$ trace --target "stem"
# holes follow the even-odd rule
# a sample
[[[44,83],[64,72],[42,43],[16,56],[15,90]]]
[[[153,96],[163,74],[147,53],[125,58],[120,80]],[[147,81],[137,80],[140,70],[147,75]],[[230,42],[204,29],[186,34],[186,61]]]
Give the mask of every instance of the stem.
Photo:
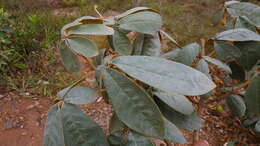
[[[215,54],[215,50],[214,50],[207,55],[211,57]]]
[[[79,80],[75,82],[70,86],[69,87],[69,88],[62,98],[64,98],[68,93],[71,89],[84,80],[86,77],[85,76],[83,77]]]
[[[164,31],[162,30],[160,30],[160,34],[161,33],[164,35],[170,40],[178,47],[182,49],[182,47],[178,44],[179,43],[175,40],[168,34]]]
[[[97,10],[98,6],[96,4],[94,7],[95,12],[99,15],[100,18],[104,18],[101,13]]]

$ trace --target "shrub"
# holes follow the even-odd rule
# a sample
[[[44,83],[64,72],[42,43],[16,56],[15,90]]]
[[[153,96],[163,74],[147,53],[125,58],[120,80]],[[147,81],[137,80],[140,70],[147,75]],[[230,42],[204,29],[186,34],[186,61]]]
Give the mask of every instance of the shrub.
[[[67,145],[71,146],[88,145],[152,145],[151,137],[183,144],[187,142],[176,126],[192,131],[200,129],[202,125],[201,120],[196,113],[192,104],[186,96],[195,96],[205,94],[215,88],[215,84],[211,80],[209,74],[202,73],[204,70],[199,71],[188,66],[196,63],[196,57],[203,58],[203,65],[207,61],[219,65],[226,70],[226,65],[222,64],[210,57],[200,55],[202,50],[199,44],[193,43],[184,47],[180,47],[176,41],[165,32],[161,30],[162,22],[161,17],[157,11],[146,7],[138,7],[129,10],[117,16],[109,18],[103,18],[100,13],[100,18],[90,16],[86,16],[79,18],[73,22],[64,26],[61,31],[62,39],[59,51],[63,64],[68,71],[74,73],[80,72],[81,64],[81,58],[86,58],[96,71],[97,90],[81,86],[77,86],[81,79],[72,85],[60,91],[57,95],[58,102],[51,107],[45,128],[44,145],[48,146]],[[112,106],[115,111],[111,120],[109,136],[107,138],[100,127],[88,116],[83,113],[75,104],[88,104],[94,102],[99,96],[100,93]],[[162,50],[161,45],[161,35],[164,35],[181,48],[161,55]],[[177,55],[176,61],[170,60]]]

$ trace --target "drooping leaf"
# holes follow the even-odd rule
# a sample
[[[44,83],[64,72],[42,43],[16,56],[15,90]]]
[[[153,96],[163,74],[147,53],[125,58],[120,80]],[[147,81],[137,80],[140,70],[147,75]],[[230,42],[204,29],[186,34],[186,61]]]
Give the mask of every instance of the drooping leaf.
[[[160,39],[158,33],[156,33],[156,34],[152,36],[148,35],[144,35],[144,39],[142,49],[142,55],[149,56],[159,56],[160,54],[161,48],[161,44]]]
[[[119,68],[124,71],[129,75],[153,87],[161,90],[166,92],[173,93],[171,92],[178,93],[184,95],[200,95],[206,93],[215,88],[215,84],[210,80],[209,80],[207,76],[200,72],[192,68],[179,63],[178,63],[161,58],[157,57],[143,56],[122,56],[116,58],[112,60],[112,64],[116,65]]]
[[[214,41],[214,47],[216,51],[217,56],[222,59],[225,60],[229,61],[233,60],[237,60],[241,55],[240,49],[235,46],[227,42],[223,41]]]
[[[238,28],[236,29],[231,29],[220,33],[216,35],[214,39],[216,40],[233,41],[260,41],[260,35],[259,35],[256,33],[247,29],[242,28]]]
[[[166,104],[175,110],[183,114],[188,115],[192,114],[194,111],[192,103],[184,96],[179,94],[173,93],[168,93],[160,91],[156,91],[158,92],[154,92],[155,95]]]
[[[97,46],[91,41],[86,38],[80,37],[71,37],[67,39],[68,41],[68,43],[71,49],[75,51],[77,53],[87,58],[90,57],[92,57],[97,56],[99,52],[98,51]]]
[[[144,42],[145,35],[140,33],[138,33],[136,38],[135,38],[133,46],[133,50],[132,55],[142,55],[143,46]]]
[[[161,17],[158,13],[152,12],[137,12],[139,13],[132,14],[125,17],[119,21],[119,28],[127,30],[134,31],[146,34],[154,35],[155,33],[159,31],[162,25],[162,22]]]
[[[114,32],[113,28],[107,26],[103,24],[83,24],[85,25],[80,25],[75,27],[72,29],[68,30],[68,35],[113,35],[114,33]]]
[[[165,134],[164,139],[168,141],[175,142],[181,144],[186,144],[187,142],[186,140],[179,129],[172,123],[166,119],[164,119],[166,130],[165,129]]]
[[[235,44],[241,51],[241,55],[239,59],[240,63],[246,70],[250,70],[260,59],[260,42],[248,41],[250,42],[235,42]]]
[[[64,66],[69,72],[76,73],[80,71],[80,61],[79,61],[77,56],[68,48],[64,40],[61,44],[60,48],[59,46],[59,51],[61,58],[62,62]]]
[[[162,112],[166,119],[167,119],[171,122],[177,126],[185,129],[188,130],[192,131],[200,129],[202,126],[202,120],[197,115],[195,112],[190,115],[184,115],[176,111],[171,108],[166,104],[160,101],[157,102],[157,103]]]
[[[132,51],[132,47],[131,43],[126,34],[117,29],[116,28],[114,35],[112,36],[113,46],[113,47],[117,53],[118,52],[119,54],[126,55],[130,55]]]
[[[164,135],[164,125],[161,113],[160,113],[159,109],[153,100],[142,88],[138,86],[132,81],[128,78],[122,74],[118,72],[111,69],[107,69],[109,70],[104,71],[104,82],[112,105],[119,119],[130,128],[134,130],[147,136],[162,138]]]
[[[228,106],[232,114],[234,114],[236,116],[243,116],[245,114],[246,110],[246,106],[243,99],[240,96],[236,95],[232,95],[228,97],[227,96],[226,101]]]
[[[249,127],[255,124],[256,124],[257,121],[260,120],[260,117],[251,117],[253,118],[249,118],[244,121],[243,120],[243,125],[248,128]]]
[[[79,108],[74,105],[65,103],[62,108],[61,110],[64,135],[65,145],[68,146],[84,146],[88,145],[103,146],[109,146],[108,141],[107,143],[106,137],[102,129],[89,117],[82,112]]]
[[[96,91],[90,88],[79,86],[78,86],[71,88],[69,87],[62,90],[58,92],[57,96],[60,98],[63,98],[65,102],[75,104],[88,104],[94,102],[98,97]]]
[[[143,11],[149,11],[156,12],[158,11],[145,7],[136,7],[134,8],[133,8],[129,10],[128,10],[125,12],[119,15],[115,16],[115,20],[116,18],[118,20],[131,14],[137,13]]]
[[[168,59],[173,60],[177,57],[178,53],[182,50],[178,48],[177,48],[173,50],[161,55],[160,57]]]
[[[210,72],[208,64],[204,59],[200,59],[200,60],[197,65],[196,69],[197,69],[206,75],[210,78],[209,72],[210,74]]]
[[[56,104],[52,106],[49,111],[47,121],[45,125],[44,134],[44,141],[43,139],[44,144],[42,145],[47,146],[64,146],[65,144],[62,127],[61,116],[61,114],[59,110],[58,112],[58,107]]]
[[[247,111],[248,114],[254,116],[254,115],[258,115],[259,117],[260,113],[260,74],[258,74],[258,75],[254,77],[251,83],[247,89],[246,92],[245,96],[245,100],[247,107],[248,110]]]
[[[91,119],[86,115],[78,108],[75,105],[64,103],[60,110],[57,105],[57,104],[51,107],[51,109],[48,115],[48,119],[46,124],[44,138],[44,146],[82,146],[89,145],[104,146],[108,146],[107,140],[105,135],[100,127]]]
[[[119,119],[115,113],[114,113],[112,117],[110,122],[109,129],[110,134],[112,134],[119,131],[123,131],[125,126],[123,122],[119,120]]]
[[[75,21],[79,22],[83,24],[101,24],[105,21],[100,18],[95,17],[91,16],[84,16],[82,17],[81,17],[75,20]]]
[[[132,131],[130,131],[127,138],[127,144],[126,142],[125,146],[154,146],[152,142],[146,137],[136,132]]]
[[[251,21],[250,23],[250,21],[247,17],[243,16],[239,16],[236,21],[235,28],[244,28],[250,30],[254,32],[256,32],[256,29],[254,25],[253,26]]]
[[[259,119],[255,126],[255,131],[259,133],[260,133],[260,121]]]
[[[217,11],[214,15],[213,14],[212,21],[213,25],[218,25],[223,17],[225,10],[226,9],[222,8],[218,10]]]
[[[217,66],[228,73],[232,73],[232,72],[229,66],[222,62],[216,59],[212,58],[208,56],[203,56],[203,60],[204,59],[209,62]]]
[[[186,65],[191,66],[194,60],[198,55],[200,51],[200,45],[196,43],[192,43],[192,44],[187,45],[182,48],[184,49],[180,49],[182,50],[177,54],[177,56],[175,60],[178,62],[182,63]]]

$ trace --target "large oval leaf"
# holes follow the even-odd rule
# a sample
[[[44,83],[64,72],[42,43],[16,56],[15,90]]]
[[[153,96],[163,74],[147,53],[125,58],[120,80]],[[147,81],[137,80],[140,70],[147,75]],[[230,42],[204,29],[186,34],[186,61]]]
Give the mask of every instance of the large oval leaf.
[[[116,28],[114,35],[112,37],[113,47],[115,50],[117,52],[123,55],[130,55],[132,51],[132,47],[131,43],[126,34],[117,29]]]
[[[127,138],[127,143],[123,146],[154,146],[152,142],[146,137],[136,132],[132,131],[130,131]]]
[[[171,122],[177,126],[191,131],[198,130],[202,127],[202,120],[197,115],[195,112],[190,115],[184,115],[174,110],[166,104],[159,100],[157,100],[157,103],[162,112],[165,117],[166,118]]]
[[[177,48],[173,50],[161,55],[160,57],[172,60],[177,59],[175,58],[179,55],[177,54],[182,50],[178,48]]]
[[[209,62],[215,65],[228,73],[232,73],[232,72],[229,66],[222,62],[216,59],[212,58],[208,56],[203,56],[203,60],[204,59]]]
[[[209,80],[207,76],[200,72],[192,68],[179,63],[178,63],[161,58],[157,57],[143,56],[121,56],[113,59],[112,63],[125,72],[131,76],[153,87],[169,93],[178,93],[184,95],[199,95],[204,94],[215,88],[215,84],[210,80]]]
[[[214,26],[215,25],[219,24],[224,15],[225,10],[226,9],[222,8],[218,10],[217,10],[216,14],[215,12],[212,18],[212,22]]]
[[[239,59],[241,65],[247,70],[251,70],[253,66],[257,64],[257,63],[260,59],[260,42],[248,41],[250,42],[235,42],[235,44],[241,51],[241,55]]]
[[[77,56],[68,48],[64,40],[61,44],[60,48],[59,46],[59,51],[61,58],[62,62],[64,66],[69,72],[76,73],[80,71],[80,61],[79,61]]]
[[[222,59],[228,61],[232,60],[236,60],[241,56],[241,52],[240,52],[239,48],[238,48],[235,46],[227,42],[223,41],[214,41],[214,47],[216,51],[217,56]]]
[[[227,12],[234,17],[243,16],[249,16],[250,12],[254,9],[258,7],[258,6],[252,3],[246,2],[233,2],[235,3],[230,3],[226,5],[227,9]]]
[[[82,25],[79,25],[75,27],[72,29],[68,30],[68,35],[113,35],[114,33],[114,32],[113,28],[107,26],[103,24],[86,24]]]
[[[256,8],[252,10],[251,11],[251,12],[248,17],[254,24],[255,26],[259,28],[260,26],[260,7],[259,7],[257,8]]]
[[[155,92],[153,93],[166,104],[177,111],[183,114],[188,115],[192,114],[194,111],[192,103],[184,96],[179,94],[173,93],[167,93],[160,91]]]
[[[67,39],[69,44],[70,48],[76,52],[77,53],[87,58],[89,57],[93,57],[98,55],[99,53],[96,45],[91,41],[86,38],[80,37],[71,37]]]
[[[65,144],[63,132],[63,129],[61,119],[62,118],[61,115],[60,111],[58,111],[58,107],[57,105],[53,105],[50,109],[48,115],[47,121],[45,125],[44,134],[44,141],[43,139],[44,144],[42,145],[47,146],[64,146]]]
[[[186,65],[191,66],[193,62],[197,55],[198,57],[200,50],[200,45],[196,43],[192,43],[192,44],[187,45],[181,49],[181,50],[178,54],[175,59],[176,61],[182,63]]]
[[[88,104],[94,102],[98,97],[95,90],[86,87],[78,86],[76,87],[72,87],[74,88],[69,87],[62,90],[58,92],[57,96],[60,98],[63,98],[65,102],[75,104]]]
[[[138,13],[137,13],[130,15],[127,16],[122,19],[121,20],[119,23],[119,28],[131,31],[134,31],[146,34],[154,35],[157,31],[159,31],[162,25],[162,22],[161,17],[158,13],[150,12],[140,12]]]
[[[247,17],[243,16],[239,16],[236,20],[235,28],[243,28],[248,29],[254,32],[256,32],[256,29],[254,25],[252,25],[252,23]]]
[[[109,146],[108,142],[107,142],[105,134],[104,134],[102,129],[89,117],[82,112],[79,108],[74,105],[65,103],[62,108],[61,111],[62,117],[62,121],[65,140],[66,146],[84,146],[88,145],[103,146]]]
[[[260,35],[259,35],[256,33],[247,29],[243,28],[236,28],[238,29],[233,29],[225,31],[220,33],[215,36],[215,40],[219,40],[234,41],[260,41]]]
[[[115,111],[119,119],[130,128],[134,130],[147,136],[155,137],[159,138],[163,138],[164,134],[164,126],[163,119],[158,107],[150,96],[143,89],[128,78],[122,74],[113,70],[109,69],[104,72],[104,81],[110,100]]]
[[[44,141],[44,146],[83,146],[87,145],[104,146],[108,146],[107,140],[105,135],[100,127],[91,119],[80,110],[80,109],[73,105],[64,103],[61,109],[60,108],[59,110],[57,105],[52,106],[52,107],[48,115],[48,118],[47,123],[45,128]]]
[[[248,114],[254,116],[254,115],[259,116],[260,114],[260,74],[258,74],[258,75],[254,77],[251,83],[247,89],[246,91],[245,100],[247,107],[248,111],[247,109]]]

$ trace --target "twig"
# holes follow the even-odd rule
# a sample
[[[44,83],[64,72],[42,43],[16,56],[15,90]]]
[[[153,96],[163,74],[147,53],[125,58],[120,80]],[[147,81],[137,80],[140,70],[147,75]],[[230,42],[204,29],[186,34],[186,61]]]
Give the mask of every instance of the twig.
[[[104,18],[101,13],[97,10],[98,6],[96,4],[94,7],[95,12],[99,15],[100,18]]]
[[[215,99],[208,102],[205,103],[208,104],[214,102],[218,102],[222,100],[227,96],[231,95],[237,92],[241,89],[247,86],[250,82],[249,80],[241,84],[237,87],[231,91],[227,93],[226,93],[223,95]]]
[[[160,30],[160,34],[161,33],[164,35],[170,40],[178,47],[181,49],[183,48],[178,44],[179,43],[175,40],[168,34],[164,31],[162,30]]]

